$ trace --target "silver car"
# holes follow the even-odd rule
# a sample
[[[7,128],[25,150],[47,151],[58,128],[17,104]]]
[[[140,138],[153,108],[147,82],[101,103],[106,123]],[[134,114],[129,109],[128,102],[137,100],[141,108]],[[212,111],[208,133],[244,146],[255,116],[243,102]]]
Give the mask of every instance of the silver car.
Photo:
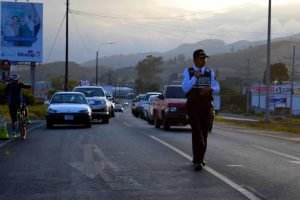
[[[80,92],[56,92],[52,97],[50,101],[46,101],[45,104],[48,104],[47,112],[46,117],[47,128],[52,128],[54,124],[83,124],[90,129],[91,125],[91,115],[92,111],[85,96]]]
[[[111,115],[110,110],[111,109],[110,102],[107,98],[105,94],[105,90],[102,87],[98,86],[78,86],[80,87],[75,87],[73,91],[77,92],[81,92],[85,95],[92,110],[92,119],[95,119],[102,120],[103,123],[109,123],[109,119]]]
[[[90,106],[92,110],[92,119],[95,119],[102,120],[103,123],[109,123],[110,114],[109,111],[109,103],[106,97],[86,97]]]

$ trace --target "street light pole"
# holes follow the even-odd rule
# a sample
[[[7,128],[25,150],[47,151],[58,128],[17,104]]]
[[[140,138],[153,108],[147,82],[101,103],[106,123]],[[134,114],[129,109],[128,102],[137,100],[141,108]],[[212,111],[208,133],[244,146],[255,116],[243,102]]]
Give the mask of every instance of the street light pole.
[[[96,56],[96,87],[98,84],[98,51],[97,49]]]
[[[98,64],[99,50],[103,45],[110,44],[116,44],[114,42],[111,42],[107,43],[103,43],[98,46],[96,53],[96,85],[98,85]]]

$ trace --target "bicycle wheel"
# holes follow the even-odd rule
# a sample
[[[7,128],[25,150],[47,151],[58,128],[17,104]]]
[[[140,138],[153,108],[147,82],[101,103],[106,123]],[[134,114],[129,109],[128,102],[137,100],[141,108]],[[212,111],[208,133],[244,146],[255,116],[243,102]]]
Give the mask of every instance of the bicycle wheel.
[[[20,114],[19,117],[19,126],[20,134],[22,139],[26,139],[26,131],[27,133],[26,128],[25,119],[23,114]]]

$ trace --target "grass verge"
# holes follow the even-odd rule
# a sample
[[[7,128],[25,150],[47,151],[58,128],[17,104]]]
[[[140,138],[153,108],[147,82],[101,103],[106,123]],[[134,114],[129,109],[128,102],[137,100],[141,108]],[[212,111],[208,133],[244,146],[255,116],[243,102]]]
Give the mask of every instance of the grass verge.
[[[296,134],[300,134],[300,126],[299,119],[290,120],[284,119],[278,120],[280,119],[273,119],[268,122],[261,120],[257,122],[250,121],[246,121],[232,120],[226,119],[222,116],[216,116],[215,120],[217,121],[215,122],[222,122],[228,124],[244,127],[254,128],[254,129],[270,131],[281,132],[286,132]]]
[[[46,113],[47,105],[33,105],[35,106],[30,106],[28,107],[29,111],[29,115],[28,113],[30,119],[33,120],[41,119],[45,119]],[[0,114],[3,115],[6,121],[11,121],[11,119],[9,113],[8,106],[6,105],[0,105]]]

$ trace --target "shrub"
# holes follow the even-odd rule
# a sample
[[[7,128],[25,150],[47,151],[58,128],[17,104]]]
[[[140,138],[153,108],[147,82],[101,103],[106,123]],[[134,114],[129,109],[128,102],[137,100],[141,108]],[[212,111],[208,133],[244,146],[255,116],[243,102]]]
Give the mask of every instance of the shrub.
[[[5,104],[6,100],[5,93],[4,95],[4,90],[6,85],[2,83],[0,83],[0,104]]]
[[[27,105],[34,105],[36,102],[36,98],[35,96],[31,94],[31,90],[27,89],[23,89],[22,92],[24,100]],[[6,104],[7,97],[6,97],[4,92],[6,85],[7,84],[0,84],[0,104]]]

